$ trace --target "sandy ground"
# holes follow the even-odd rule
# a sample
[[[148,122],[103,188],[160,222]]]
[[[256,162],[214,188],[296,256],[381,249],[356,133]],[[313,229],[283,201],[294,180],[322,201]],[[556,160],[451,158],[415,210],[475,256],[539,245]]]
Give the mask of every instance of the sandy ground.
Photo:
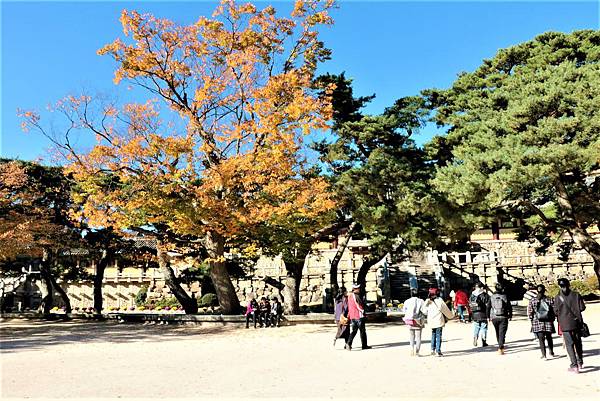
[[[529,322],[522,317],[516,318],[509,324],[506,355],[497,355],[493,328],[488,334],[489,348],[472,347],[471,325],[452,322],[444,328],[443,358],[431,356],[411,357],[407,343],[407,328],[398,324],[371,324],[368,328],[368,337],[372,350],[360,350],[360,339],[356,338],[353,352],[344,351],[342,342],[332,347],[334,325],[307,325],[247,330],[239,327],[157,326],[134,324],[96,323],[34,322],[13,320],[2,322],[1,367],[2,398],[197,398],[219,399],[264,398],[370,399],[377,398],[404,399],[471,399],[491,400],[534,399],[597,400],[600,393],[600,303],[588,305],[585,316],[593,335],[584,339],[585,369],[578,375],[566,372],[569,364],[560,336],[555,338],[557,359],[540,361],[540,352],[529,331]],[[424,331],[422,354],[429,354],[429,331]]]

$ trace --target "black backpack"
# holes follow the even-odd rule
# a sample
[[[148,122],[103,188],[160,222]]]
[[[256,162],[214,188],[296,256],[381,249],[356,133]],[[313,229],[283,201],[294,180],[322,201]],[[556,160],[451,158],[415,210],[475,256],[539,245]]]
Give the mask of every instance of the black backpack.
[[[539,302],[537,306],[536,315],[537,319],[541,322],[553,322],[555,317],[554,312],[552,307],[544,297]]]

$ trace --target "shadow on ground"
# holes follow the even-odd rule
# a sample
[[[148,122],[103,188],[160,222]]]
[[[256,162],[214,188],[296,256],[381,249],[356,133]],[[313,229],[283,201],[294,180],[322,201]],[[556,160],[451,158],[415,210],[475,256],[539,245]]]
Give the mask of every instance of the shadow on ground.
[[[94,322],[82,323],[47,321],[7,324],[3,322],[0,332],[2,339],[0,343],[0,352],[5,353],[34,350],[56,345],[62,345],[70,343],[93,343],[100,342],[123,343],[141,341],[152,341],[159,342],[184,339],[192,336],[222,333],[238,329],[238,326],[214,326],[206,327],[200,326],[121,324],[114,322]]]

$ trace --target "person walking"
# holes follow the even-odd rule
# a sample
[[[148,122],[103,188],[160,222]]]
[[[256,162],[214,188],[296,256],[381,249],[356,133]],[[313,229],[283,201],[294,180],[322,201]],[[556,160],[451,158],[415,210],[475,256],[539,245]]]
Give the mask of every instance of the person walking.
[[[340,292],[337,296],[335,300],[335,306],[334,313],[337,330],[334,340],[333,345],[335,346],[337,339],[340,338],[344,339],[345,346],[344,347],[346,350],[349,334],[348,321],[348,296],[347,291],[345,287],[341,287]]]
[[[418,290],[415,288],[411,288],[411,298],[405,301],[403,307],[403,311],[404,315],[403,319],[409,331],[409,339],[411,350],[411,356],[420,356],[419,354],[421,343],[421,337],[423,325],[424,322],[422,316],[422,309],[424,305],[424,301],[418,297]]]
[[[487,335],[489,315],[487,309],[487,305],[490,298],[486,291],[483,283],[479,282],[476,285],[474,290],[469,299],[469,305],[472,312],[473,328],[473,345],[477,347],[479,338],[481,335],[482,347],[486,347],[488,345],[486,341]]]
[[[532,325],[532,331],[537,338],[538,339],[543,360],[547,360],[546,343],[547,341],[549,353],[551,357],[555,357],[553,346],[552,334],[555,333],[554,322],[555,317],[553,308],[554,302],[551,298],[547,297],[545,293],[546,291],[545,286],[541,284],[537,286],[537,292],[536,296],[530,299],[527,310],[527,313]]]
[[[422,310],[427,317],[427,327],[431,329],[431,354],[440,357],[444,356],[441,351],[442,333],[446,321],[453,318],[453,314],[452,313],[446,304],[439,296],[439,289],[430,287],[428,295],[428,300],[423,303]]]
[[[487,312],[495,329],[498,346],[498,353],[503,355],[505,351],[505,340],[508,327],[508,323],[512,318],[512,307],[505,293],[505,288],[501,283],[497,283],[495,287],[495,291],[490,298],[487,307]]]
[[[352,351],[352,343],[355,336],[360,330],[361,345],[363,350],[370,349],[373,347],[367,345],[367,337],[365,323],[366,320],[365,315],[365,304],[360,295],[360,285],[354,284],[352,287],[352,292],[348,297],[348,316],[350,320],[351,333],[350,334],[345,347],[348,351]]]
[[[461,323],[466,323],[466,320],[464,314],[467,310],[469,297],[467,293],[461,288],[456,291],[454,299],[454,309],[459,317]]]
[[[570,289],[570,282],[567,278],[562,278],[557,281],[560,289],[559,293],[554,299],[554,310],[558,319],[559,324],[562,330],[563,338],[570,360],[570,366],[567,370],[574,373],[579,373],[579,370],[583,368],[583,355],[581,333],[584,324],[582,313],[585,309],[585,304],[580,294]]]

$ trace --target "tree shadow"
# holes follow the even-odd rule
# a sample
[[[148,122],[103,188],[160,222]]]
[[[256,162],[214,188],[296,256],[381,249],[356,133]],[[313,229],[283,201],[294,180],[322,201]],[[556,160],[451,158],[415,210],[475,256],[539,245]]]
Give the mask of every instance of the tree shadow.
[[[143,341],[153,342],[179,340],[198,335],[204,335],[221,333],[237,329],[238,325],[209,326],[169,325],[146,325],[109,322],[88,322],[84,323],[62,322],[44,322],[29,322],[25,325],[3,326],[0,330],[2,338],[0,345],[0,353],[6,353],[35,350],[58,345],[81,343],[123,343]]]
[[[393,342],[391,343],[375,344],[371,344],[371,345],[373,349],[385,348],[398,347],[403,346],[407,346],[411,343],[407,342]]]

